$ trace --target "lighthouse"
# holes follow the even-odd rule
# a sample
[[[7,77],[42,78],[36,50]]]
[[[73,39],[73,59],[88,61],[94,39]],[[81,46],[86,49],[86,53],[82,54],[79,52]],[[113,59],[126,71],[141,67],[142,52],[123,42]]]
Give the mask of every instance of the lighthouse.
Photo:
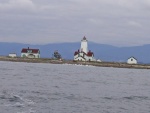
[[[94,53],[90,50],[88,50],[88,41],[85,36],[84,36],[82,40],[81,41],[81,45],[80,49],[74,52],[74,60],[77,61],[96,61],[94,57]]]
[[[80,51],[86,53],[87,55],[88,49],[88,41],[85,36],[84,36],[82,40],[81,39],[81,44]]]

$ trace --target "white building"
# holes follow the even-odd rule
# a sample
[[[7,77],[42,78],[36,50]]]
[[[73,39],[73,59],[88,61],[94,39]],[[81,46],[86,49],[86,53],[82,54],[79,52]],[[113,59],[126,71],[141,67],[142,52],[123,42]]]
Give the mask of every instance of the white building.
[[[130,57],[127,61],[128,64],[137,64],[137,59],[133,57]]]
[[[81,41],[81,45],[80,50],[76,51],[75,50],[74,56],[74,60],[79,61],[96,61],[94,57],[94,53],[89,50],[88,52],[88,41],[85,36],[84,36],[82,40]]]
[[[10,53],[8,56],[13,58],[18,56],[15,54],[17,53]]]
[[[99,58],[97,61],[98,62],[102,62]]]
[[[21,57],[32,58],[40,58],[40,50],[38,49],[30,49],[29,47],[27,48],[23,48],[21,52]]]

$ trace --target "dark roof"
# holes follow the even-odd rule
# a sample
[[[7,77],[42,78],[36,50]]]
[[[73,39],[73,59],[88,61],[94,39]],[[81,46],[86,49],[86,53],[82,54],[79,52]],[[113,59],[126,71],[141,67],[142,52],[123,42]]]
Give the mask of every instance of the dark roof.
[[[38,53],[39,51],[39,49],[33,49],[27,48],[23,48],[21,52],[22,53],[27,53],[29,49],[30,51],[31,49],[31,53]]]
[[[87,53],[87,56],[91,56],[89,57],[94,56],[94,53],[90,51]]]
[[[83,40],[86,40],[86,37],[84,35]]]
[[[84,53],[86,55],[90,57],[95,55],[94,54],[94,53],[90,51],[86,54],[86,53],[82,51],[80,52],[78,51],[80,50],[76,51],[75,50],[74,56],[80,53]]]
[[[127,59],[129,59],[134,58],[132,59],[138,60],[134,57],[132,56]]]
[[[78,54],[80,53],[77,51],[75,51],[74,56]]]

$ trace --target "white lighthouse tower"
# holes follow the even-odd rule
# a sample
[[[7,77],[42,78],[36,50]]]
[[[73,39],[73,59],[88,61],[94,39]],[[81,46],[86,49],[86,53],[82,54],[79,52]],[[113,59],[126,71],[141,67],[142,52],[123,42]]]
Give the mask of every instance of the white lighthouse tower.
[[[74,52],[74,60],[77,61],[96,61],[94,57],[94,53],[92,51],[88,50],[88,41],[85,36],[84,36],[82,40],[81,41],[81,45],[80,50],[78,50]]]
[[[82,40],[81,39],[81,44],[80,51],[86,53],[87,55],[88,51],[88,41],[85,36],[84,36]]]

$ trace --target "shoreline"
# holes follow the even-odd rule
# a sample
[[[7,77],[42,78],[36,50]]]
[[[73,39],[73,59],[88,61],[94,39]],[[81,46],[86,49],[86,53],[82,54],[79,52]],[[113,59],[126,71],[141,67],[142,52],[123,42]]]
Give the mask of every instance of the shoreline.
[[[17,57],[13,58],[5,56],[0,56],[0,61],[6,61],[15,62],[19,62],[34,63],[43,63],[58,64],[69,64],[84,65],[88,65],[100,67],[107,67],[122,68],[126,68],[141,69],[150,69],[150,64],[130,64],[118,62],[84,62],[80,61],[66,60],[61,60],[63,61],[47,58],[38,58],[40,59],[34,58],[25,58]]]

